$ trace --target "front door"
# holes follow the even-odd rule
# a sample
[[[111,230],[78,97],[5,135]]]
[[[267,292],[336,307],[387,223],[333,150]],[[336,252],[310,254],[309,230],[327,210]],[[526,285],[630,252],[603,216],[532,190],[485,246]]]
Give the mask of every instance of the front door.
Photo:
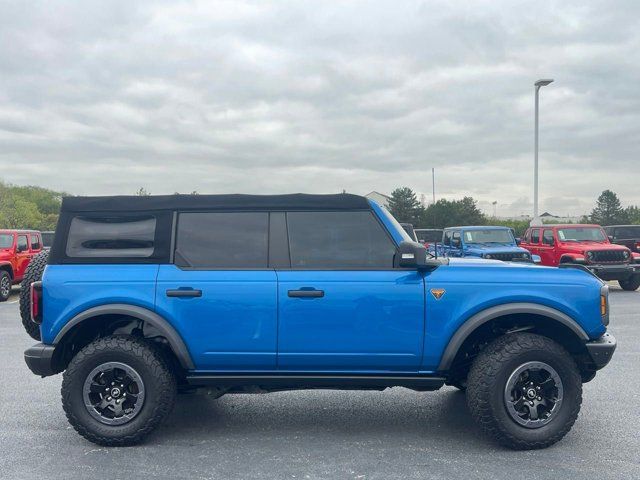
[[[287,221],[291,269],[277,269],[279,326],[278,335],[278,366],[280,370],[357,372],[394,371],[416,371],[421,363],[424,328],[424,277],[416,271],[393,269],[395,245],[370,210],[351,212],[287,212]]]
[[[268,268],[268,232],[269,212],[191,212],[178,214],[174,264],[159,266],[156,295],[156,308],[159,314],[168,319],[182,336],[188,346],[197,370],[219,371],[232,370],[260,371],[276,369],[277,314],[277,286],[275,270]]]

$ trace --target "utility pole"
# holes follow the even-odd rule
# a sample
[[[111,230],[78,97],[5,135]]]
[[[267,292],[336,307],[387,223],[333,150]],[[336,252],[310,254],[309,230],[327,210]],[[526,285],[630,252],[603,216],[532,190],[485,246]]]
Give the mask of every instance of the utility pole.
[[[534,214],[530,226],[541,226],[542,222],[539,216],[538,203],[538,149],[539,127],[539,91],[541,87],[546,86],[553,82],[553,79],[541,79],[535,82],[535,102],[534,151]]]

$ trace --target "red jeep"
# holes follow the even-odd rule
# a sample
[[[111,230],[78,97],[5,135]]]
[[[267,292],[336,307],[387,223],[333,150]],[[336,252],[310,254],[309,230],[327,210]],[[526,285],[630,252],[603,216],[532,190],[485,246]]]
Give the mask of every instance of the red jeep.
[[[6,301],[9,297],[12,284],[16,284],[20,282],[31,259],[37,254],[42,251],[42,240],[40,232],[28,230],[0,230],[0,302]]]
[[[597,225],[588,225],[571,224],[567,225],[548,225],[541,227],[530,227],[525,233],[520,246],[541,257],[541,264],[548,266],[558,266],[562,264],[576,264],[583,265],[603,280],[617,280],[623,290],[636,290],[640,285],[640,254],[633,252],[628,248],[620,245],[612,244],[601,226]]]

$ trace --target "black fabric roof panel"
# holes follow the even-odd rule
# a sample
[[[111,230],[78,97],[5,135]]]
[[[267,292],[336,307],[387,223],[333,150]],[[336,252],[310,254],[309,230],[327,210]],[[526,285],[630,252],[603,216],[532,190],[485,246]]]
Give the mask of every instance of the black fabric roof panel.
[[[105,196],[83,197],[67,197],[63,198],[61,210],[69,212],[105,212],[167,210],[198,210],[202,209],[233,210],[341,210],[370,209],[370,205],[365,197],[351,194],[329,194],[325,195],[305,194],[265,195],[225,194],[223,195],[174,195],[142,196]]]

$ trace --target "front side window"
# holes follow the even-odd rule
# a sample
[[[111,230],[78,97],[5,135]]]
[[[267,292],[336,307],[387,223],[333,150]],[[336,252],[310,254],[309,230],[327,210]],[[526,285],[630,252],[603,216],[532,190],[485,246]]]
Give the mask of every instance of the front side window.
[[[156,217],[148,216],[94,217],[83,217],[79,216],[73,218],[70,225],[66,248],[67,257],[78,258],[112,258],[116,257],[139,258],[150,257],[154,251],[154,242],[156,226]]]
[[[178,220],[178,226],[175,256],[175,263],[181,267],[204,268],[268,268],[268,232],[269,214],[264,212],[195,212],[193,213],[180,213]]]
[[[41,247],[41,243],[38,235],[36,234],[31,234],[31,246],[32,250],[39,250]]]
[[[13,235],[9,234],[0,234],[0,248],[4,249],[13,247],[14,239]]]
[[[452,232],[450,231],[446,231],[444,235],[444,239],[443,241],[444,245],[448,246],[451,244],[451,240]]]
[[[353,212],[287,212],[287,220],[292,268],[335,268],[392,268],[396,247],[370,211],[355,211]]]

